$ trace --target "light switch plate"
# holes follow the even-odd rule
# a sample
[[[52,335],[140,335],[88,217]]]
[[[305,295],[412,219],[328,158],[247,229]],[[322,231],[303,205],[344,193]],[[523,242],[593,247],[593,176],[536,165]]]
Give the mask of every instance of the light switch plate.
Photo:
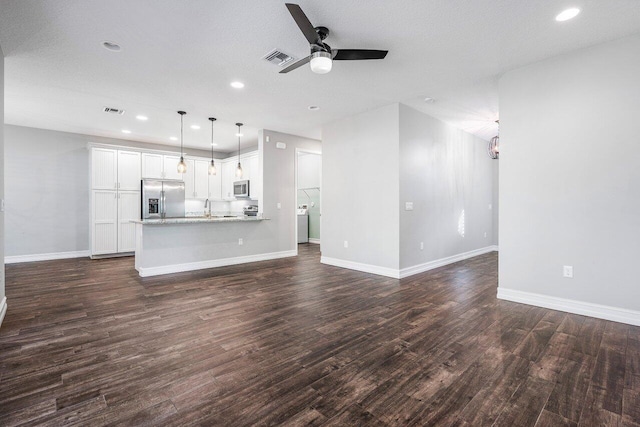
[[[563,266],[563,277],[568,278],[573,278],[573,267],[571,266]]]
[[[281,209],[281,203],[277,203],[277,209]]]
[[[413,202],[405,202],[405,210],[408,211],[412,211],[413,209]]]
[[[286,143],[281,142],[277,142],[276,144],[276,148],[279,149],[286,149]]]

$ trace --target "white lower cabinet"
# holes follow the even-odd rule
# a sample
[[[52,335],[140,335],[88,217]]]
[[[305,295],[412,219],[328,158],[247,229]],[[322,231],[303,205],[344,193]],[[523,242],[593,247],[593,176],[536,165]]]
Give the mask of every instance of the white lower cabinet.
[[[118,252],[131,252],[135,251],[135,224],[130,221],[140,219],[141,215],[140,209],[141,203],[140,192],[134,191],[120,191],[118,194],[118,229],[117,236],[118,240],[117,244]]]
[[[98,190],[94,190],[92,196],[92,255],[111,254],[117,252],[118,246],[118,206],[117,191]]]
[[[129,221],[140,218],[140,191],[119,191],[93,190],[92,195],[92,239],[91,256],[131,252],[135,251],[135,224]]]

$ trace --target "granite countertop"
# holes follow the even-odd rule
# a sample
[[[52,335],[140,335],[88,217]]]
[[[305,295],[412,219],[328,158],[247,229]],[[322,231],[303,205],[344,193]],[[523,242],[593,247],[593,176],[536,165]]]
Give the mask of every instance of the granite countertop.
[[[269,219],[261,216],[229,216],[225,217],[221,216],[214,216],[210,217],[189,217],[177,218],[155,219],[133,220],[130,222],[146,225],[158,225],[181,224],[190,224],[230,222],[252,222],[265,220]]]

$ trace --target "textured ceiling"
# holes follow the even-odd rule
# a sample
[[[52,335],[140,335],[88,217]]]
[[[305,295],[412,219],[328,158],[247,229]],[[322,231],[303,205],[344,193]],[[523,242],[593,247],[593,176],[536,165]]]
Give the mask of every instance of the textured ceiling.
[[[548,57],[640,32],[640,0],[518,1],[508,0],[440,0],[298,1],[314,25],[328,26],[332,32],[327,42],[333,47],[387,49],[391,52],[383,61],[335,62],[332,73],[315,76],[307,66],[288,74],[278,74],[279,67],[260,59],[274,47],[300,58],[306,56],[309,48],[281,0],[214,1],[210,0],[36,0],[1,0],[0,5],[0,43],[5,55],[5,122],[12,124],[175,145],[167,138],[179,135],[178,109],[185,109],[185,146],[208,149],[210,138],[208,115],[217,117],[215,137],[219,151],[232,151],[237,144],[233,122],[245,122],[243,145],[255,144],[260,127],[319,139],[324,123],[393,102],[404,103],[487,139],[495,134],[498,111],[497,80],[501,73]],[[554,15],[569,6],[579,6],[583,11],[576,19],[558,24]],[[126,109],[125,116],[111,116],[100,111],[104,105]],[[105,39],[121,44],[122,52],[113,53],[100,46]],[[247,84],[239,91],[228,84],[237,79]],[[136,113],[150,117],[146,123],[135,120]],[[188,127],[195,122],[203,127],[197,132]],[[422,100],[428,96],[438,100],[430,105]],[[320,111],[308,111],[308,105],[320,105]],[[121,129],[131,129],[131,135],[122,135]]]

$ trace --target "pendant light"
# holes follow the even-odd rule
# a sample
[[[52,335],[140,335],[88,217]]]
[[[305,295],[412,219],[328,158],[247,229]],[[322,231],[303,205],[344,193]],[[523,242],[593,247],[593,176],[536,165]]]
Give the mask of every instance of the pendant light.
[[[488,155],[493,159],[499,159],[499,135],[496,135],[489,141],[488,146]],[[499,120],[494,121],[499,125]]]
[[[240,178],[243,174],[243,172],[240,161],[240,147],[241,129],[242,123],[236,123],[236,126],[238,126],[238,134],[237,132],[238,140],[238,164],[235,173],[236,177]]]
[[[183,118],[186,113],[187,112],[182,111],[178,111],[179,116],[180,114],[181,128],[180,132],[181,148],[181,153],[180,160],[177,166],[177,171],[182,174],[186,173],[187,169],[187,166],[184,160],[183,153]]]
[[[211,175],[216,175],[216,169],[213,157],[213,128],[213,124],[215,120],[216,122],[216,118],[211,117],[207,118],[212,122],[211,129],[211,161],[208,170],[208,174]]]

